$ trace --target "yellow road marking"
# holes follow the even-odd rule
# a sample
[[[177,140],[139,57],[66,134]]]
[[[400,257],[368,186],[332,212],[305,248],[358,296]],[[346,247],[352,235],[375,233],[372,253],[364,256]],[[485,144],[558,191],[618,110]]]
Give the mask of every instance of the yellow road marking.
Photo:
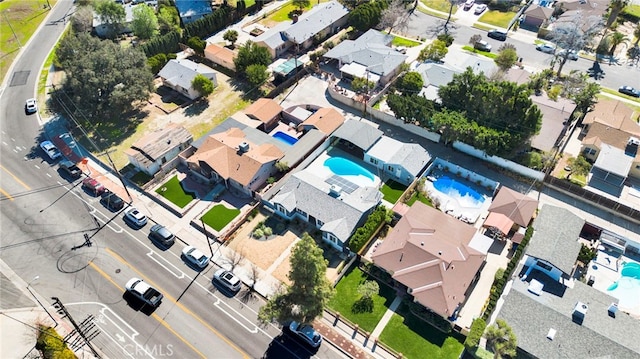
[[[155,319],[166,328],[180,340],[195,352],[201,357],[206,359],[207,357],[196,348],[178,333],[167,323],[159,316],[153,312],[152,317]],[[117,283],[105,272],[94,263],[89,261],[89,266],[110,282],[115,286],[121,290],[121,286]]]
[[[246,358],[250,358],[248,354],[246,353],[234,343],[228,339],[217,330],[211,326],[181,303],[176,301],[172,296],[163,293],[164,297],[166,298],[181,309],[186,313],[191,316],[203,325],[220,338],[226,343]],[[161,288],[148,279],[141,273],[135,268],[131,266],[119,255],[108,248],[105,248],[106,253],[107,252],[119,261],[130,268],[138,274],[139,278],[141,278],[159,290]]]
[[[0,189],[0,193],[1,193],[10,200],[13,201],[14,201],[14,198],[7,192],[1,188]]]
[[[1,165],[0,166],[0,167],[16,180],[16,182],[17,182],[22,185],[25,189],[30,190],[32,189],[21,180],[11,172]]]

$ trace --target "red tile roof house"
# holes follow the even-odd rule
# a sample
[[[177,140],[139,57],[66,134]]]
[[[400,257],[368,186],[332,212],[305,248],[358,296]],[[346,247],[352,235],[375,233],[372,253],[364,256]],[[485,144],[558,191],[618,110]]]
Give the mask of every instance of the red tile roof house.
[[[258,128],[268,133],[271,130],[276,126],[280,119],[280,115],[283,109],[278,102],[272,99],[264,98],[260,98],[244,110],[244,113],[250,118],[261,121],[262,123]]]
[[[476,231],[475,228],[420,202],[415,202],[378,247],[372,257],[374,264],[390,273],[395,281],[406,287],[409,294],[413,296],[415,302],[447,319],[455,319],[457,313],[473,289],[487,256],[468,246]]]
[[[254,192],[263,186],[268,178],[276,173],[275,163],[284,156],[283,152],[273,144],[265,143],[256,145],[249,140],[240,128],[231,128],[226,131],[208,136],[195,153],[186,160],[191,171],[210,183],[223,182],[228,189],[233,189],[247,196],[253,196]]]

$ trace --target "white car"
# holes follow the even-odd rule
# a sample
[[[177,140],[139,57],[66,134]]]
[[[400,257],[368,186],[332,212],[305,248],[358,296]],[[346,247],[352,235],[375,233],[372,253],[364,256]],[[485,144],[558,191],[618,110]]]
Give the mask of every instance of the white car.
[[[210,258],[203,253],[203,252],[196,248],[192,246],[187,246],[182,250],[182,254],[186,261],[200,269],[206,268],[210,260]]]
[[[135,227],[140,228],[144,227],[148,221],[147,217],[135,207],[130,207],[124,212],[124,216],[123,218],[126,222]]]
[[[220,269],[215,272],[213,277],[215,282],[216,282],[223,286],[227,289],[232,292],[237,292],[241,289],[242,283],[238,277],[233,273],[224,269]]]
[[[556,49],[555,47],[549,44],[541,44],[536,46],[536,50],[540,51],[544,53],[551,54],[555,53]]]
[[[487,5],[485,4],[481,4],[477,5],[474,11],[475,16],[476,15],[479,15],[483,13],[487,8]]]
[[[54,160],[61,157],[61,154],[57,148],[52,142],[48,141],[44,141],[40,143],[40,148],[44,151],[51,160]]]
[[[25,111],[27,114],[31,114],[37,112],[37,102],[35,98],[29,98],[31,99],[27,99],[25,105]]]
[[[318,348],[322,342],[323,338],[321,334],[316,331],[312,326],[308,325],[301,325],[300,323],[293,321],[288,327],[290,332],[295,336],[309,345],[314,348]]]

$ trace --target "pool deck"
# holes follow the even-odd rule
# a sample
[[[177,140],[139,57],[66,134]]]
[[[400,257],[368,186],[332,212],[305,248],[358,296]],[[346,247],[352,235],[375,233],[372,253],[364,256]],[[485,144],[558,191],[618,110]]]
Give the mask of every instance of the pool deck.
[[[621,276],[621,271],[623,267],[622,263],[636,262],[635,261],[623,255],[619,256],[604,250],[598,249],[596,258],[590,263],[587,271],[586,278],[592,276],[596,279],[593,284],[593,288],[619,299],[619,309],[630,314],[633,317],[640,319],[640,285],[636,287],[636,292],[634,293],[627,291],[623,293],[617,289],[613,291],[608,291],[608,288],[614,283],[620,280]]]
[[[373,174],[374,180],[372,180],[365,176],[359,175],[355,176],[347,175],[337,175],[361,187],[374,187],[379,188],[381,185],[381,179],[375,174],[375,170],[361,160],[357,160],[343,151],[335,148],[330,150],[330,154],[326,151],[321,154],[311,163],[303,171],[309,171],[321,179],[325,180],[335,174],[327,167],[323,164],[328,158],[337,156],[342,157],[354,162],[368,170]]]

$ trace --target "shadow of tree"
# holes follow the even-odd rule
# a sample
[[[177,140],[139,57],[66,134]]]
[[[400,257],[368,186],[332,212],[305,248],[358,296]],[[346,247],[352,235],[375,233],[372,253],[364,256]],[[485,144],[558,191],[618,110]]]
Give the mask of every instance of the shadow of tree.
[[[197,101],[188,106],[184,111],[185,116],[190,117],[192,117],[197,116],[201,114],[208,108],[209,108],[209,103],[210,102],[205,99],[201,99]]]
[[[350,310],[354,313],[372,313],[373,311],[374,306],[374,302],[372,298],[370,297],[361,297],[361,298],[354,302]]]

